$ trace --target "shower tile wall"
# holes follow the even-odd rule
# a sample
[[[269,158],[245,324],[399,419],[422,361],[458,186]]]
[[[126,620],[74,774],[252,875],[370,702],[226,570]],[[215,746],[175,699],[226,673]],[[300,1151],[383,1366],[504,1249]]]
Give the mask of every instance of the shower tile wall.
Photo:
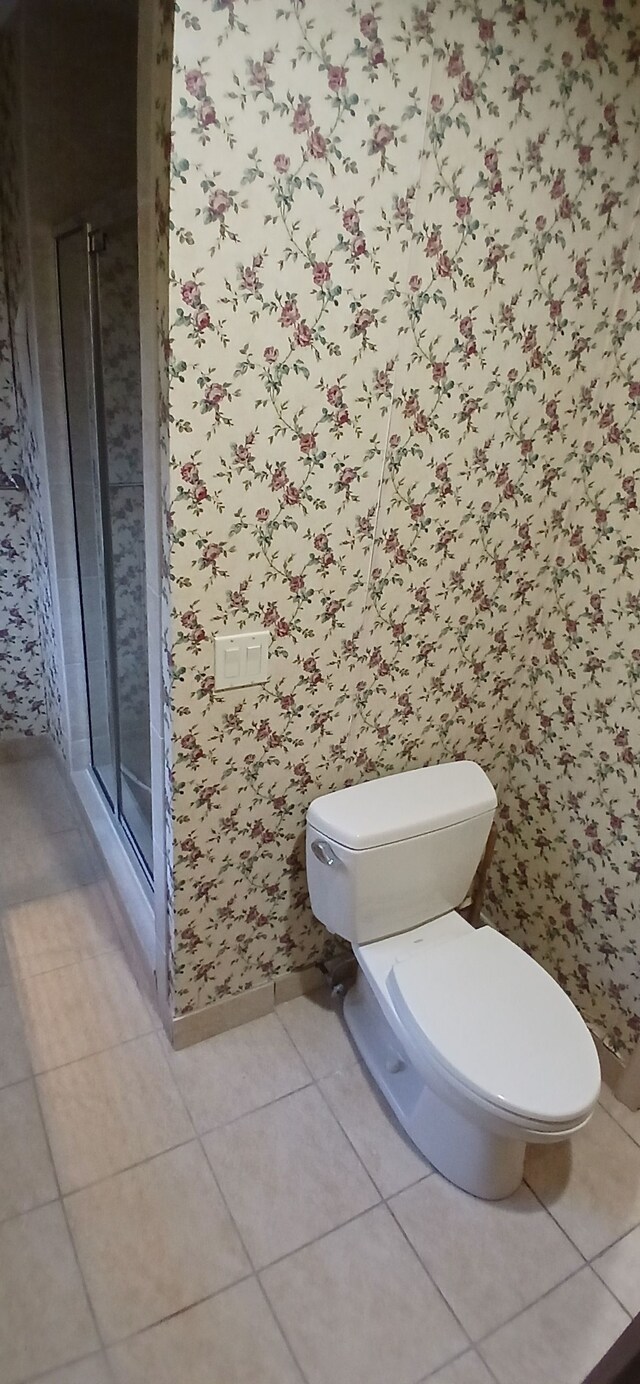
[[[469,0],[437,5],[384,0],[370,11],[335,0],[284,1],[281,7],[199,4],[177,13],[174,44],[171,226],[172,662],[177,1011],[186,1012],[318,959],[328,942],[308,911],[301,846],[306,805],[312,796],[353,779],[465,754],[478,758],[497,781],[503,813],[490,901],[497,922],[560,977],[585,1014],[621,1052],[634,1044],[640,996],[633,958],[633,901],[637,883],[637,769],[633,739],[638,642],[637,412],[640,398],[637,253],[638,12],[628,0],[589,7],[551,1],[483,8]],[[265,688],[219,697],[211,679],[214,632],[259,624],[272,631],[271,678]]]
[[[58,228],[123,188],[135,188],[135,141],[130,134],[135,125],[135,6],[112,6],[98,11],[64,0],[52,7],[47,0],[31,0],[17,10],[22,28],[23,51],[28,54],[27,81],[20,115],[26,153],[24,180],[34,292],[35,329],[31,343],[31,358],[42,401],[42,424],[46,454],[59,604],[59,634],[64,656],[56,681],[63,684],[62,739],[69,762],[74,769],[85,769],[90,755],[86,709],[85,667],[78,593],[73,514],[69,489],[69,463],[60,346],[54,235]],[[128,54],[133,54],[133,72],[126,68]],[[33,89],[40,93],[37,102],[29,97]],[[101,40],[96,43],[96,22]]]
[[[51,732],[58,743],[62,741],[60,695],[45,526],[46,506],[42,489],[28,332],[28,298],[22,250],[23,241],[20,162],[18,139],[19,95],[16,36],[8,22],[0,34],[0,373],[0,474],[20,473],[26,481],[26,493],[17,499],[0,491],[0,739]]]

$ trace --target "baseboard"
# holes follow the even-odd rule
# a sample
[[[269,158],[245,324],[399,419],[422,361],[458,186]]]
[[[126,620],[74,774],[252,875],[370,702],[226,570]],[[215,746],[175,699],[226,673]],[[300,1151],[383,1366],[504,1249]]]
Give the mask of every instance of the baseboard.
[[[0,740],[0,764],[29,760],[42,757],[51,757],[53,750],[53,744],[49,733],[38,735],[27,735],[6,737]]]
[[[314,966],[281,975],[265,984],[234,995],[225,997],[206,1007],[173,1018],[171,1037],[173,1047],[178,1050],[263,1016],[273,1011],[276,1005],[317,989],[326,984],[325,975],[319,967]]]
[[[637,1045],[629,1060],[622,1068],[622,1072],[614,1089],[617,1099],[634,1112],[640,1110],[640,1044]]]
[[[276,1005],[284,1003],[301,995],[309,993],[328,984],[326,972],[317,966],[311,966],[302,969],[277,976],[274,981],[274,1000]]]

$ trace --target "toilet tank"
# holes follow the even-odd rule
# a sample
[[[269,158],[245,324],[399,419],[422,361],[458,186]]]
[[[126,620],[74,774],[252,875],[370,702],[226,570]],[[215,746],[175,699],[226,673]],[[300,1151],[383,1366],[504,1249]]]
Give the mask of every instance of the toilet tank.
[[[308,808],[306,838],[307,876],[313,912],[326,928],[358,945],[403,932],[461,906],[467,895],[485,848],[497,804],[495,789],[479,765],[470,761],[459,761],[406,772],[354,786],[316,798]]]

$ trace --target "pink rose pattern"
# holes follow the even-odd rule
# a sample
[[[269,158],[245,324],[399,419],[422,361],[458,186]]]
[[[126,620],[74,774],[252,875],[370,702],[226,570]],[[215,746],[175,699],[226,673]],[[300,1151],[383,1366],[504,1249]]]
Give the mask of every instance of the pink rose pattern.
[[[640,291],[636,186],[640,36],[633,4],[507,3],[381,1],[367,12],[329,0],[284,0],[280,9],[236,1],[176,16],[171,200],[172,694],[176,1010],[185,1012],[315,961],[333,945],[309,914],[303,859],[304,810],[313,796],[355,780],[467,754],[487,767],[500,794],[500,833],[487,904],[497,924],[550,968],[613,1047],[629,1051],[638,1031],[637,904],[640,869],[640,793],[637,774],[640,641],[638,478],[638,307]],[[235,694],[217,695],[212,674],[215,631],[265,625],[272,635],[270,682]],[[218,117],[204,132],[196,110],[205,88]]]
[[[62,744],[60,696],[56,664],[54,631],[36,441],[32,428],[27,379],[23,377],[24,363],[15,347],[17,305],[24,299],[23,270],[21,258],[20,191],[16,118],[18,95],[16,86],[17,54],[8,25],[0,35],[0,281],[0,475],[18,473],[24,476],[28,491],[17,498],[0,491],[0,738],[51,733],[58,744]]]

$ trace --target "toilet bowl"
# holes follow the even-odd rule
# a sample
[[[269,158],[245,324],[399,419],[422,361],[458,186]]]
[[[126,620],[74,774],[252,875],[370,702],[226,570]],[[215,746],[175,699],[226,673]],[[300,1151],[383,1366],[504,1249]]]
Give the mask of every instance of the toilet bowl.
[[[466,896],[484,848],[496,807],[495,792],[480,766],[467,761],[409,772],[326,795],[312,803],[307,817],[307,869],[312,906],[321,923],[351,941],[358,964],[358,979],[345,998],[344,1017],[363,1059],[405,1130],[430,1163],[451,1181],[474,1195],[494,1200],[510,1195],[521,1183],[527,1142],[548,1143],[568,1138],[588,1121],[600,1094],[600,1070],[596,1049],[585,1023],[564,991],[532,958],[490,926],[475,929],[456,911]]]

